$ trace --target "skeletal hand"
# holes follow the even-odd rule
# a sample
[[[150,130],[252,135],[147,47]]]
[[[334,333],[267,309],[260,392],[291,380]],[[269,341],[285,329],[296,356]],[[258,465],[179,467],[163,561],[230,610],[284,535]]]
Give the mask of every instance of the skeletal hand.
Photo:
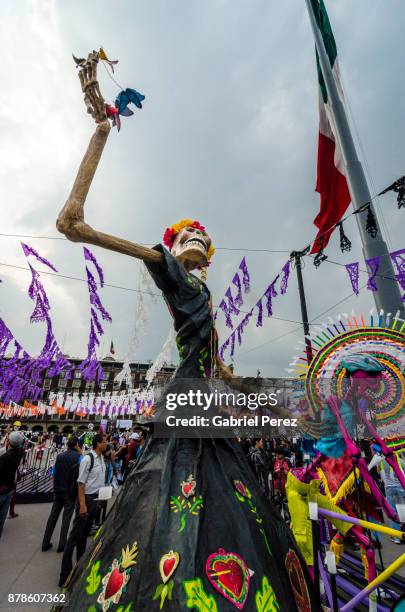
[[[99,60],[99,53],[95,51],[88,54],[87,60],[81,61],[78,75],[80,80],[82,90],[84,94],[84,100],[86,105],[87,111],[97,123],[101,123],[107,120],[106,106],[105,101],[100,91],[99,84],[97,78],[97,67]]]

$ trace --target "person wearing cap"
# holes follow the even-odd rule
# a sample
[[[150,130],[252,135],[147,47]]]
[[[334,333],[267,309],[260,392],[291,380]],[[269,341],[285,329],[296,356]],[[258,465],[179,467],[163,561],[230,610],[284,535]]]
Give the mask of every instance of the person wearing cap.
[[[0,457],[0,539],[2,534],[3,529],[13,494],[14,485],[18,468],[24,453],[23,447],[24,441],[24,437],[19,431],[12,431],[8,436],[6,444],[7,450]]]
[[[79,446],[77,436],[70,436],[67,442],[67,450],[58,454],[54,468],[54,496],[52,508],[46,526],[42,544],[42,552],[49,550],[52,546],[51,540],[57,521],[63,509],[63,515],[57,552],[63,552],[67,540],[68,532],[75,505],[75,501],[71,499],[69,492],[70,476],[71,470],[75,464],[79,463],[82,456],[82,450]]]

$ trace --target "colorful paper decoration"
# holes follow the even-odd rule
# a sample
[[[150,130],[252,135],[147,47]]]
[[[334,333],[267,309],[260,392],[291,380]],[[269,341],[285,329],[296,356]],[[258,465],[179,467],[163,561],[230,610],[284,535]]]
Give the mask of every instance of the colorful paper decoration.
[[[359,293],[359,262],[353,262],[355,263],[346,264],[345,267],[349,275],[350,280],[353,291],[357,296]]]
[[[288,287],[288,283],[291,269],[291,262],[292,261],[288,260],[287,261],[282,268],[282,274],[283,274],[280,285],[280,294],[283,295],[286,293]]]
[[[99,296],[97,282],[94,276],[86,264],[86,271],[90,305],[90,311],[91,315],[87,357],[82,362],[78,368],[82,373],[84,379],[91,382],[96,378],[100,382],[102,378],[103,374],[102,368],[97,358],[96,347],[100,345],[99,338],[103,335],[104,331],[98,316],[100,315],[102,319],[111,323],[112,321],[111,317],[104,307]],[[104,277],[103,272],[94,255],[89,249],[83,246],[83,251],[85,260],[92,263],[96,270],[100,287],[104,287]]]
[[[225,341],[219,349],[220,358],[224,359],[225,353],[230,346],[230,352],[229,357],[232,358],[235,350],[235,338],[237,338],[239,347],[241,346],[243,333],[253,315],[256,307],[257,308],[256,327],[262,327],[263,323],[263,299],[266,299],[266,308],[267,316],[270,317],[273,315],[273,299],[279,295],[275,287],[280,275],[279,273],[268,286],[263,294],[256,303],[254,307],[248,312],[233,332]],[[288,259],[281,269],[281,279],[279,289],[280,295],[284,295],[287,291],[289,278],[291,269],[291,263]],[[232,303],[227,303],[223,300],[220,305],[226,317],[226,325],[232,329],[233,326],[231,314],[238,314],[231,311],[235,306],[235,300],[232,300]],[[243,259],[239,269],[243,269]],[[244,290],[247,286],[251,287],[248,282]]]
[[[244,560],[237,554],[233,552],[226,552],[224,549],[220,548],[217,553],[212,553],[208,558],[206,564],[206,573],[210,582],[215,589],[228,600],[239,609],[243,609],[249,592],[250,580],[250,571]]]
[[[405,253],[405,249],[400,249],[400,250],[390,253],[391,258],[396,268],[397,272],[396,278],[402,290],[405,292]],[[404,293],[401,298],[404,303],[405,301],[405,293]]]
[[[366,260],[366,264],[370,269],[371,274],[368,279],[367,288],[368,289],[374,292],[378,290],[376,282],[376,278],[380,265],[381,260],[381,256],[377,256]]]
[[[394,191],[397,195],[397,205],[399,210],[401,207],[405,208],[405,176],[403,176],[397,180],[392,184],[377,195],[382,195],[390,191]]]

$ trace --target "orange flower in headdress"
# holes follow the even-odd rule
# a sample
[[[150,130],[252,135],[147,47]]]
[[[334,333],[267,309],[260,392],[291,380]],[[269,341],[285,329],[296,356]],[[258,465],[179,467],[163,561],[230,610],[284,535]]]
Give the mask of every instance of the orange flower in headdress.
[[[187,219],[182,219],[182,220],[166,229],[163,238],[163,244],[171,250],[176,236],[181,230],[187,227],[192,227],[201,231],[205,231],[205,227],[201,225],[199,221],[195,220]],[[208,260],[210,260],[215,252],[215,249],[211,242],[207,255]]]

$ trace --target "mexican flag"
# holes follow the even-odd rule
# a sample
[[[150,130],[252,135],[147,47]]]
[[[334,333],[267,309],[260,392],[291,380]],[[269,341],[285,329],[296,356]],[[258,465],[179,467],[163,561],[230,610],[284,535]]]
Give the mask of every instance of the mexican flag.
[[[339,222],[349,206],[351,199],[346,178],[342,154],[338,140],[333,114],[328,100],[328,96],[320,65],[318,54],[316,54],[319,88],[319,113],[320,117],[319,128],[317,174],[317,181],[316,190],[320,195],[320,210],[314,221],[314,225],[318,228],[318,233],[310,253],[316,253],[327,245],[335,224]],[[316,21],[321,33],[334,78],[340,97],[344,100],[339,71],[336,44],[323,0],[311,0],[312,7]]]

